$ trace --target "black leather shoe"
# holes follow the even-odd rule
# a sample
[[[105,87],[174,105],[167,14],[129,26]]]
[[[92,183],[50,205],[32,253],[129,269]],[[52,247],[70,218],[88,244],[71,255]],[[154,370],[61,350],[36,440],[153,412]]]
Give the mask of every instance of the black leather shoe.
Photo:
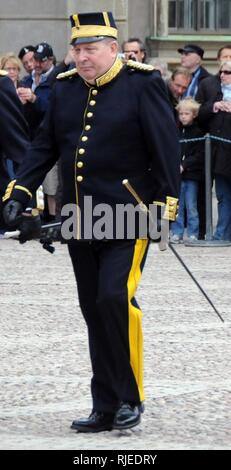
[[[113,427],[113,429],[120,429],[118,430],[128,429],[133,427],[139,424],[141,420],[141,413],[140,404],[139,406],[135,406],[128,403],[123,402],[120,407],[116,413],[114,420]]]
[[[79,432],[92,433],[94,433],[104,431],[110,431],[113,427],[113,423],[115,415],[114,413],[105,413],[101,412],[93,411],[88,418],[85,419],[75,420],[72,422],[71,429],[73,429]]]

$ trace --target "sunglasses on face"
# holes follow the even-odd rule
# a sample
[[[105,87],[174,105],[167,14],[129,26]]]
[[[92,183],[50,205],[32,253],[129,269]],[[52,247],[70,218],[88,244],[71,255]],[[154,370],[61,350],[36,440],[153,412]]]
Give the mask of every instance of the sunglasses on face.
[[[223,74],[227,75],[231,75],[231,71],[225,70],[220,70],[219,73],[219,75]]]

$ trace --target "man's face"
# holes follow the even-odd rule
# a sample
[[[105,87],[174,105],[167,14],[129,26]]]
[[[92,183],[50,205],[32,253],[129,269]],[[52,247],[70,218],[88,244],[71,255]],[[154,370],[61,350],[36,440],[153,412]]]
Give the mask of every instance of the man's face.
[[[34,68],[35,63],[34,60],[34,52],[32,51],[30,51],[26,53],[21,60],[24,68],[28,74],[30,74]]]
[[[224,48],[221,52],[220,54],[219,61],[221,63],[225,61],[231,61],[231,49],[229,48]]]
[[[35,57],[34,60],[34,68],[36,75],[41,75],[44,73],[45,73],[52,67],[53,63],[53,59],[47,59],[43,61],[42,61]]]
[[[181,56],[181,65],[186,68],[190,71],[192,72],[198,68],[201,64],[201,58],[197,53],[191,52],[187,52],[189,53],[182,53]]]
[[[73,53],[78,73],[84,80],[91,84],[95,84],[95,79],[101,76],[109,70],[113,64],[117,56],[118,48],[117,41],[109,40],[101,40],[103,41],[89,43],[77,44],[73,46]]]
[[[131,59],[135,60],[139,62],[142,62],[144,58],[144,51],[141,51],[140,46],[141,45],[137,42],[136,41],[132,42],[128,42],[124,44],[123,48],[123,52],[125,55],[125,59],[127,60]]]
[[[172,93],[172,94],[177,100],[181,98],[187,89],[189,85],[191,80],[182,74],[177,74],[174,78],[169,80],[169,87]]]
[[[17,82],[15,81],[19,80],[19,76],[20,70],[18,66],[13,62],[9,59],[5,64],[4,68],[8,73],[9,78],[14,82]]]

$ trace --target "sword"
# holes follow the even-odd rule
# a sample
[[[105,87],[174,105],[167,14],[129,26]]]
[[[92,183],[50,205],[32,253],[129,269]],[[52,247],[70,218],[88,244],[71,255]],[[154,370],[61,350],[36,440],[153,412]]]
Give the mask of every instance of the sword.
[[[168,244],[169,247],[180,263],[184,268],[189,275],[193,280],[206,299],[212,307],[215,312],[222,322],[224,322],[224,320],[221,315],[218,311],[209,297],[196,279],[182,259],[170,242]],[[146,211],[148,214],[148,209],[143,202],[139,196],[131,185],[127,179],[126,179],[122,181],[122,183],[134,197],[142,209]]]
[[[173,247],[171,242],[168,243],[169,247],[179,261],[181,265],[182,265],[189,275],[193,280],[204,296],[212,307],[215,312],[218,316],[223,323],[224,321],[224,320],[221,315],[218,311],[209,297],[196,279],[187,266],[178,253],[174,247]]]
[[[128,179],[125,179],[121,182],[132,195],[138,203],[140,209],[148,215],[150,221],[154,228],[154,222],[151,211],[148,208],[134,189],[129,182]],[[167,249],[166,235],[163,239],[162,240],[160,236],[160,241],[158,242],[158,246],[160,251],[164,251]],[[165,222],[162,226],[162,235],[165,231],[165,233],[167,235],[169,231],[169,221],[166,221]],[[168,222],[167,225],[166,227],[166,222]]]
[[[16,230],[14,231],[9,231],[4,233],[4,238],[6,239],[15,238],[19,237],[20,233],[20,230]],[[61,222],[57,222],[55,223],[45,224],[41,226],[41,230],[55,228],[61,227]]]

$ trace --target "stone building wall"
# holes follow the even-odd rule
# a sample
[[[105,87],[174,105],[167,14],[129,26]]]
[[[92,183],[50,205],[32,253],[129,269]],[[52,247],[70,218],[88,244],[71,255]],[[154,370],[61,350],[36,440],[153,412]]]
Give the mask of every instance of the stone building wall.
[[[76,12],[97,11],[101,10],[112,11],[116,20],[119,31],[119,41],[120,43],[129,36],[138,36],[143,39],[151,34],[150,27],[150,0],[42,0],[0,0],[0,54],[11,51],[18,52],[23,45],[30,44],[36,44],[41,41],[46,41],[52,45],[58,60],[61,60],[64,56],[69,45],[70,29],[69,14]]]
[[[174,36],[168,32],[168,0],[6,0],[0,0],[0,54],[11,51],[18,53],[21,47],[27,44],[36,44],[41,41],[46,41],[52,45],[58,61],[64,57],[69,46],[70,28],[69,15],[74,12],[97,11],[101,10],[112,11],[118,26],[120,43],[130,36],[137,36],[146,41],[148,56],[153,57],[159,57],[167,62],[171,69],[178,65],[180,59],[177,48],[188,42],[196,42],[206,50],[205,66],[211,69],[216,69],[216,52],[222,44],[230,42],[229,38],[215,35],[210,37],[194,35],[193,37],[186,35]]]

